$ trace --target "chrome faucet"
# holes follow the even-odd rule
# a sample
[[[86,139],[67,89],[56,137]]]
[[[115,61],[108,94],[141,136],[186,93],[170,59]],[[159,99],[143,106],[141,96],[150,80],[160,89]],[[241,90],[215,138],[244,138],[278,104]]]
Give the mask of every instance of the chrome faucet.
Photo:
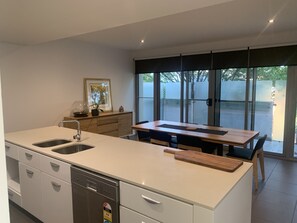
[[[76,120],[62,120],[64,121],[60,121],[58,125],[59,127],[63,126],[63,123],[70,123],[72,122],[77,123],[77,134],[73,136],[73,139],[76,139],[78,143],[81,139],[81,133],[80,126],[80,122]]]

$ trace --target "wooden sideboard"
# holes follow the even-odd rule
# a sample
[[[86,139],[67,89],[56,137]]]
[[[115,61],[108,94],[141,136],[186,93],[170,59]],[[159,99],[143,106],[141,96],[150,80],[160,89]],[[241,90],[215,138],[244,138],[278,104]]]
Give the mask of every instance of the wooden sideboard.
[[[90,115],[86,117],[64,117],[64,120],[78,120],[80,123],[81,130],[84,131],[112,136],[118,137],[121,136],[127,135],[132,133],[132,112],[100,112],[99,116],[92,116]],[[77,128],[76,124],[74,123],[64,123],[64,127],[75,129]]]

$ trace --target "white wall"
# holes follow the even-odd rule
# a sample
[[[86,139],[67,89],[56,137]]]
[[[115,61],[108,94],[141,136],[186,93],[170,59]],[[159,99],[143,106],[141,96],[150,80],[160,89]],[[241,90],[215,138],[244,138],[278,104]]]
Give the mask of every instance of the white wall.
[[[40,45],[20,47],[7,44],[0,44],[0,49],[5,49],[5,53],[0,54],[0,65],[2,72],[3,107],[5,132],[55,125],[65,116],[69,115],[74,101],[83,100],[83,78],[106,78],[111,79],[112,99],[114,110],[117,110],[122,104],[126,110],[133,111],[134,107],[134,64],[128,52],[105,47],[101,47],[73,40],[60,40]]]
[[[7,185],[6,166],[6,162],[4,144],[4,140],[3,121],[2,106],[1,87],[1,70],[0,73],[0,199],[0,216],[1,222],[5,223],[9,223],[9,215],[8,196]]]

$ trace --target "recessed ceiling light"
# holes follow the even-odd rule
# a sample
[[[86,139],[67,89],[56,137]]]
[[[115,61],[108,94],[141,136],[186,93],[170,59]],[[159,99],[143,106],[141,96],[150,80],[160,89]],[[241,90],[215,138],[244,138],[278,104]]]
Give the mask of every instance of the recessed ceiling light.
[[[139,42],[144,43],[144,39],[143,39]]]
[[[270,23],[274,23],[274,19],[270,19],[269,22]]]

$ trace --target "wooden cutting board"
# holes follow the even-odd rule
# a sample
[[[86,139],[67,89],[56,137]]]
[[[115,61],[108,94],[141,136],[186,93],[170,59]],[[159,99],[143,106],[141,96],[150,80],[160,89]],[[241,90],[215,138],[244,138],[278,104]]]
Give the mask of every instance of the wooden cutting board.
[[[208,167],[213,168],[220,170],[229,172],[233,172],[243,164],[243,161],[238,160],[220,156],[194,151],[188,150],[184,151],[179,151],[174,153],[176,159],[192,163],[197,164]]]

